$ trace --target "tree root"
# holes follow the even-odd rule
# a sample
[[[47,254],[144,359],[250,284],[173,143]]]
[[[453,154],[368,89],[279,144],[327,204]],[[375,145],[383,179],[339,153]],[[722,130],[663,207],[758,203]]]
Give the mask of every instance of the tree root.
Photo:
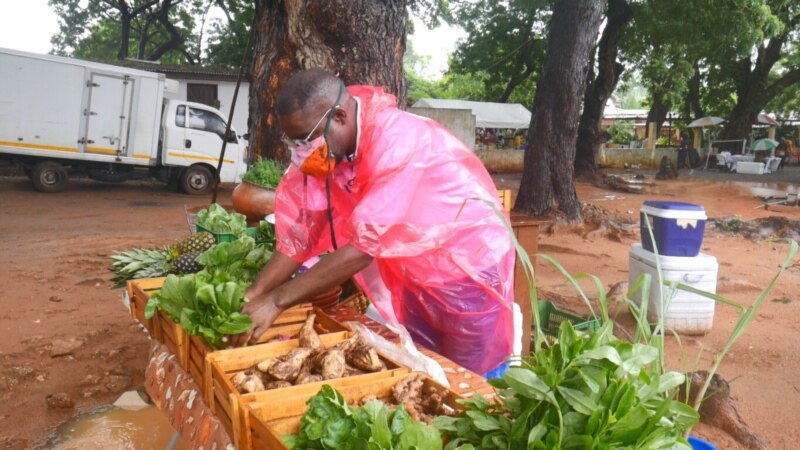
[[[730,386],[723,378],[715,374],[712,379],[699,410],[701,422],[715,427],[725,432],[741,444],[751,449],[761,450],[769,448],[766,440],[752,432],[741,418],[736,408],[734,400],[730,396]],[[690,379],[691,384],[688,401],[686,395],[685,386],[681,389],[680,398],[689,404],[693,404],[699,392],[709,375],[708,371],[696,371],[687,375]]]

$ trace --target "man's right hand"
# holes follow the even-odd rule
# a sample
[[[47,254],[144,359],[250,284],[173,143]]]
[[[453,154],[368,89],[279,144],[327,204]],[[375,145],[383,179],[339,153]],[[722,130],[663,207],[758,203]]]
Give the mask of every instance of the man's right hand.
[[[253,327],[248,332],[233,336],[231,342],[233,346],[237,347],[256,344],[258,340],[269,328],[283,311],[276,304],[277,296],[269,294],[258,299],[247,302],[241,310],[242,314],[249,315],[253,323]]]

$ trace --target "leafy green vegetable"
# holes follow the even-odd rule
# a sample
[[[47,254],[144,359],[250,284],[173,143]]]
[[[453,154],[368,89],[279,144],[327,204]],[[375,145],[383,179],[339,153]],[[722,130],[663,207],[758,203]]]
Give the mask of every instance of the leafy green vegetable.
[[[273,189],[277,187],[286,169],[279,163],[273,160],[259,157],[254,164],[251,165],[242,177],[243,180],[264,187]]]
[[[202,254],[196,259],[205,268],[198,273],[181,276],[169,275],[161,289],[153,294],[145,309],[145,316],[150,319],[157,309],[161,309],[165,314],[178,323],[190,334],[202,336],[208,344],[214,348],[224,347],[224,336],[243,333],[250,329],[252,322],[249,317],[240,313],[244,299],[244,291],[252,282],[271,255],[264,245],[255,245],[253,238],[245,236],[235,241],[218,244]]]
[[[284,436],[284,443],[291,449],[360,450],[374,449],[397,450],[437,450],[442,448],[442,440],[439,431],[435,428],[413,420],[403,408],[399,407],[392,412],[382,401],[372,400],[360,407],[350,407],[341,394],[329,385],[324,385],[319,393],[309,399],[307,411],[300,421],[300,431],[298,436]]]
[[[239,237],[244,235],[247,227],[246,216],[235,212],[230,213],[218,204],[214,203],[207,208],[199,211],[197,215],[197,224],[204,229],[210,232],[220,234],[232,234]]]
[[[255,237],[256,241],[265,244],[270,251],[274,251],[276,241],[275,226],[271,223],[262,220],[259,224],[258,228],[258,232]]]
[[[461,401],[466,410],[456,417],[437,417],[433,423],[450,440],[444,449],[491,448],[526,449],[575,448],[604,448],[691,449],[682,434],[698,422],[699,416],[693,409],[672,399],[676,388],[684,381],[684,375],[674,372],[660,373],[651,367],[659,355],[654,347],[620,341],[610,331],[611,323],[606,323],[601,329],[585,335],[578,334],[569,322],[561,323],[558,342],[551,346],[539,349],[520,367],[510,368],[502,379],[491,381],[498,390],[499,401],[491,403],[479,396]]]

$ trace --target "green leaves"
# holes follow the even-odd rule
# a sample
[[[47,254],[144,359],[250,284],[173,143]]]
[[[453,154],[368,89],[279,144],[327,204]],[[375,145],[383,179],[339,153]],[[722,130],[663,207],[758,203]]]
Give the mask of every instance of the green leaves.
[[[267,188],[273,189],[277,187],[283,175],[285,168],[279,163],[271,159],[258,157],[256,161],[247,170],[242,177],[243,180]]]
[[[201,227],[213,233],[218,233],[233,234],[237,236],[244,235],[247,225],[245,216],[238,213],[230,213],[218,204],[214,203],[207,208],[199,211],[197,215],[197,224]]]
[[[152,296],[145,309],[145,315],[149,318],[159,309],[182,326],[189,334],[202,336],[208,344],[215,348],[223,347],[223,336],[245,333],[253,326],[249,317],[240,313],[244,298],[244,290],[254,279],[271,255],[265,246],[257,246],[251,237],[244,236],[234,241],[218,244],[199,256],[198,261],[205,268],[199,273],[181,276],[169,275],[162,288]]]
[[[477,448],[541,449],[630,448],[682,448],[685,442],[680,435],[700,420],[695,411],[686,405],[673,400],[674,391],[684,380],[683,375],[672,372],[661,374],[653,368],[659,351],[650,345],[628,343],[615,338],[606,325],[587,335],[577,333],[567,321],[560,326],[558,343],[540,349],[520,366],[510,368],[502,380],[492,382],[499,389],[497,402],[489,403],[484,399],[461,401],[466,410],[455,418],[437,419],[434,424],[450,441],[446,449]]]
[[[298,435],[282,438],[289,448],[297,449],[376,450],[438,450],[442,448],[442,440],[439,431],[435,428],[413,420],[401,406],[392,412],[382,401],[374,400],[368,402],[358,409],[350,407],[339,392],[328,385],[324,385],[318,394],[308,400],[308,409],[300,421],[300,431]]]

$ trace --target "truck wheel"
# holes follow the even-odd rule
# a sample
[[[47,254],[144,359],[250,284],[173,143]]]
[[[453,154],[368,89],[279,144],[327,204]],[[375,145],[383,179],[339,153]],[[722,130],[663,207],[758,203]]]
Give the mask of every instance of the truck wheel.
[[[194,195],[201,195],[210,192],[214,182],[214,177],[212,171],[206,167],[201,165],[194,165],[185,169],[182,174],[180,180],[180,186],[182,191],[187,194]]]
[[[34,186],[38,191],[46,193],[56,193],[62,191],[66,185],[68,177],[67,170],[59,163],[51,161],[45,161],[39,163],[33,167],[31,174],[31,179]]]

